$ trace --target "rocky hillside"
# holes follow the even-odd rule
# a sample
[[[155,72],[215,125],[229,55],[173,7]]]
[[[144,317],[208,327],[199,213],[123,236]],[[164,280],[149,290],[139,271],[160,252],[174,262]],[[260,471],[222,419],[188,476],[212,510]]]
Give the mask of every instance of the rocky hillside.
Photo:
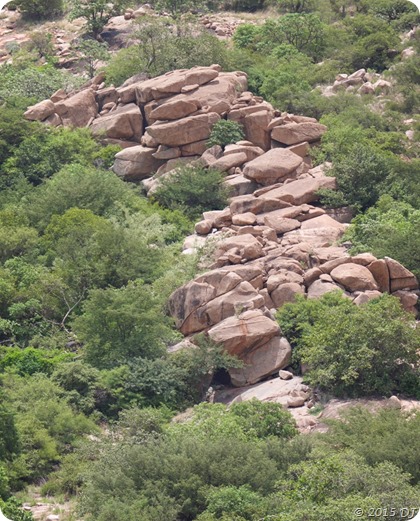
[[[210,270],[178,289],[169,299],[169,309],[178,329],[188,338],[171,351],[191,347],[196,334],[204,332],[215,342],[223,345],[228,353],[238,356],[244,363],[244,368],[230,370],[231,383],[237,387],[254,384],[288,367],[291,361],[291,346],[283,335],[275,318],[276,310],[300,294],[314,300],[328,292],[340,290],[358,306],[386,292],[398,297],[406,310],[416,315],[419,285],[416,276],[392,258],[378,259],[368,252],[351,257],[345,244],[339,244],[351,218],[348,209],[325,210],[319,203],[319,189],[336,189],[336,179],[328,175],[329,164],[312,167],[311,148],[318,145],[327,128],[313,118],[278,112],[269,103],[247,91],[247,78],[244,72],[223,73],[218,65],[176,71],[151,79],[132,77],[121,88],[105,87],[101,76],[94,78],[81,92],[68,96],[62,91],[26,110],[25,118],[55,125],[89,127],[95,135],[107,143],[118,144],[124,149],[116,155],[113,171],[127,181],[141,181],[149,196],[182,165],[201,166],[222,172],[231,191],[230,205],[223,210],[205,212],[195,227],[196,233],[185,240],[183,254],[193,254],[208,243],[212,251]],[[206,145],[213,126],[222,119],[237,122],[244,128],[245,139],[225,147]],[[292,408],[304,406],[312,397],[307,387],[295,382],[288,392],[287,405]],[[354,81],[363,81],[360,73],[354,76]],[[337,82],[353,80],[338,78]]]

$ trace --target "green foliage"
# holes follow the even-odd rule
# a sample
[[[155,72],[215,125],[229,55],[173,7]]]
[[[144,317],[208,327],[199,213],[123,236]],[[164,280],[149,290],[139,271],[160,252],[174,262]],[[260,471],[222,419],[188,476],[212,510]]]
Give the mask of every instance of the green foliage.
[[[87,166],[97,158],[100,148],[86,129],[78,129],[58,128],[60,129],[48,130],[42,129],[24,139],[12,155],[3,165],[1,170],[2,184],[8,186],[13,185],[18,179],[24,179],[35,185],[39,184],[45,179],[50,177],[66,165],[72,163],[80,163]]]
[[[0,461],[2,462],[9,461],[19,450],[19,444],[18,435],[15,424],[15,418],[13,413],[2,403],[0,405]],[[8,480],[3,477],[3,482]],[[0,493],[0,498],[4,495]],[[2,395],[2,401],[5,399]]]
[[[253,521],[258,516],[259,518],[264,510],[264,501],[261,495],[251,490],[246,486],[238,487],[226,486],[216,488],[210,491],[207,497],[207,507],[205,512],[197,518],[197,520],[204,521],[227,519],[223,516],[228,516],[228,519],[239,520],[246,520]]]
[[[102,412],[106,411],[110,397],[109,392],[101,382],[100,374],[98,370],[79,360],[59,364],[52,375],[52,380],[58,384],[65,392],[68,402],[78,411],[88,415],[92,413],[96,410]]]
[[[304,376],[310,384],[338,395],[346,395],[361,396],[373,394],[389,394],[393,392],[407,392],[415,395],[419,394],[418,381],[418,351],[420,343],[419,332],[415,329],[413,316],[404,312],[397,298],[385,295],[359,307],[354,306],[350,300],[343,298],[339,301],[337,296],[325,296],[314,302],[299,300],[295,303],[286,305],[279,313],[279,322],[285,333],[297,350],[299,359],[309,367],[308,374]]]
[[[106,43],[101,43],[96,40],[92,39],[83,39],[79,44],[76,49],[81,53],[82,57],[82,61],[85,65],[85,69],[89,78],[94,78],[96,71],[96,65],[98,61],[108,61],[110,56],[108,51],[108,47]]]
[[[3,379],[5,401],[14,413],[16,429],[19,437],[20,453],[13,459],[11,467],[11,480],[15,488],[20,480],[36,479],[44,477],[60,459],[60,454],[70,450],[73,444],[83,435],[96,432],[96,426],[83,415],[75,413],[62,396],[60,388],[44,375],[38,374],[28,379],[10,375]]]
[[[26,511],[21,508],[21,504],[15,497],[11,497],[6,501],[2,501],[0,498],[0,508],[5,516],[6,516],[14,521],[33,521],[33,517],[31,512]]]
[[[219,171],[197,167],[181,167],[172,175],[164,179],[160,184],[159,188],[154,192],[153,197],[159,204],[172,210],[180,210],[184,213],[192,220],[199,218],[200,214],[205,211],[214,210],[222,210],[227,204],[228,192],[227,188],[223,185],[223,176]]]
[[[221,119],[213,126],[207,145],[209,148],[215,145],[219,145],[223,148],[230,144],[233,144],[244,139],[244,132],[240,124],[234,121],[227,120]]]
[[[330,172],[332,176],[336,177],[338,190],[342,195],[342,202],[353,207],[356,211],[365,210],[376,203],[391,171],[391,166],[388,156],[370,145],[358,144],[349,150],[349,154],[344,158],[335,162]]]
[[[183,13],[187,13],[193,10],[202,9],[205,4],[205,0],[157,0],[157,8],[162,11],[169,12],[172,16],[177,17]]]
[[[56,69],[50,65],[45,65],[37,67],[33,65],[21,68],[17,65],[3,65],[0,73],[0,99],[11,102],[17,98],[24,98],[29,102],[35,103],[50,97],[56,90],[63,88],[67,90],[80,86],[82,80],[79,80],[67,72]]]
[[[14,0],[14,4],[26,17],[36,19],[41,19],[50,18],[55,16],[59,14],[63,11],[63,0]]]
[[[314,10],[315,4],[315,0],[277,0],[279,7],[282,11],[295,13],[299,13],[310,12]]]
[[[114,16],[123,14],[122,11],[130,4],[130,0],[114,0],[113,2],[109,2],[106,0],[91,0],[87,1],[83,0],[71,0],[70,4],[72,9],[70,15],[70,19],[75,19],[81,17],[85,19],[86,29],[95,36],[99,35],[110,19]]]
[[[268,47],[285,43],[293,46],[300,52],[307,55],[314,60],[322,58],[324,50],[324,36],[325,28],[319,17],[314,14],[289,13],[277,19],[268,19],[262,27],[261,32],[262,45],[266,45]]]
[[[120,365],[129,360],[136,357],[156,358],[164,352],[164,342],[171,335],[167,320],[160,312],[160,302],[147,286],[139,280],[119,289],[96,289],[91,292],[83,307],[83,314],[74,321],[74,329],[81,341],[85,343],[84,351],[86,360],[94,366],[101,368],[109,368],[115,365]]]
[[[396,259],[410,269],[418,276],[420,275],[420,238],[419,233],[420,211],[415,209],[407,203],[398,202],[389,196],[383,196],[374,207],[370,208],[364,215],[357,216],[347,233],[347,238],[353,243],[353,251],[370,251],[379,257],[389,256]]]
[[[409,414],[393,408],[381,408],[373,414],[363,407],[357,407],[344,412],[343,421],[330,421],[328,434],[319,441],[326,445],[326,449],[330,450],[334,446],[335,450],[350,450],[363,457],[369,465],[376,465],[388,461],[411,475],[413,483],[419,483],[420,479],[419,464],[420,455],[418,442],[420,417],[419,413]]]
[[[128,362],[126,366],[111,370],[103,379],[116,398],[119,408],[135,405],[158,407],[162,405],[179,410],[200,402],[204,397],[213,373],[218,369],[227,369],[231,367],[240,367],[241,363],[235,358],[228,355],[221,346],[199,336],[196,340],[198,347],[191,349],[185,349],[172,355],[152,359],[136,358]]]
[[[120,85],[129,77],[137,74],[141,71],[156,76],[177,69],[190,68],[194,66],[208,66],[217,63],[224,67],[228,65],[228,58],[226,44],[210,34],[202,26],[195,23],[184,23],[178,19],[176,26],[176,30],[172,30],[170,26],[165,22],[155,18],[147,18],[142,20],[136,35],[141,44],[131,46],[118,52],[111,60],[106,69],[107,82]]]
[[[36,349],[31,347],[23,349],[9,347],[11,348],[1,348],[0,353],[0,370],[5,372],[6,368],[22,376],[31,375],[38,373],[51,374],[54,369],[58,364],[67,359],[74,357],[68,353],[57,351],[49,351],[40,349]]]
[[[202,439],[215,439],[232,438],[246,440],[266,439],[272,436],[278,438],[289,439],[296,435],[297,431],[292,416],[281,405],[274,403],[263,403],[254,399],[246,402],[234,403],[228,408],[222,404],[214,404],[202,403],[193,409],[192,417],[186,423],[177,425],[173,428],[178,435],[186,435]]]
[[[30,221],[37,229],[44,230],[50,221],[53,215],[62,215],[71,208],[78,208],[90,211],[99,216],[108,217],[123,215],[125,210],[140,208],[146,205],[135,192],[132,185],[123,182],[112,172],[77,164],[64,167],[56,174],[27,195],[24,201]]]

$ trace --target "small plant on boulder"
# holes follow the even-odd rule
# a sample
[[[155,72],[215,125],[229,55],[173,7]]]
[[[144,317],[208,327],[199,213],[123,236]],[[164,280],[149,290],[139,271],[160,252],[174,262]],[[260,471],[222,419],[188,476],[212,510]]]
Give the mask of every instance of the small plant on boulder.
[[[241,125],[234,121],[230,121],[221,119],[214,125],[211,132],[210,137],[207,143],[208,147],[211,147],[215,145],[219,145],[224,149],[227,145],[235,143],[244,139],[244,132]]]

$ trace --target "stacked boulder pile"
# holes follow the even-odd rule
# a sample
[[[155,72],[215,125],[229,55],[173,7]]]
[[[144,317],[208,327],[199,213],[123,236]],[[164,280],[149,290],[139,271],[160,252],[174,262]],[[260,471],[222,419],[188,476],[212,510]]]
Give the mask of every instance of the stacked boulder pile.
[[[338,74],[333,85],[326,88],[322,93],[326,96],[332,96],[341,91],[353,92],[364,95],[388,94],[392,88],[392,83],[382,78],[380,74],[376,73],[368,73],[365,69],[361,69],[349,75],[347,74]]]
[[[319,206],[319,189],[336,189],[336,179],[328,175],[329,164],[311,167],[310,148],[316,146],[327,129],[315,119],[278,112],[269,103],[247,91],[247,78],[244,72],[223,73],[218,65],[175,71],[153,79],[146,79],[140,75],[130,79],[120,88],[106,87],[101,76],[94,78],[86,88],[70,96],[62,92],[28,109],[25,117],[54,125],[87,126],[106,143],[117,143],[124,149],[116,155],[113,171],[126,180],[142,183],[149,195],[181,165],[191,164],[222,171],[232,194],[228,207],[222,210],[205,212],[195,228],[196,233],[185,240],[184,254],[193,253],[203,246],[212,251],[210,270],[180,288],[170,297],[169,308],[178,328],[186,338],[176,349],[192,345],[197,334],[204,333],[244,361],[244,367],[229,371],[234,386],[252,385],[287,367],[291,359],[291,349],[274,316],[275,310],[299,296],[317,298],[330,291],[338,291],[358,305],[387,292],[399,298],[406,310],[415,313],[418,296],[418,282],[412,273],[393,259],[378,259],[369,253],[353,256],[339,242],[347,227],[346,220]],[[207,142],[214,124],[222,118],[238,122],[244,129],[245,139],[222,149],[218,146],[207,148]],[[307,389],[300,389],[299,400],[287,399],[291,407],[302,406],[302,397],[309,400]]]

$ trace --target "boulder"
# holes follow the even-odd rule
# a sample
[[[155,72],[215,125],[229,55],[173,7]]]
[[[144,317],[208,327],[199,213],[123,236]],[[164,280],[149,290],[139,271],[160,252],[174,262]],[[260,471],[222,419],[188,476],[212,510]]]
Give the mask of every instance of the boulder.
[[[327,131],[327,127],[319,123],[309,122],[303,122],[301,123],[290,123],[283,125],[274,127],[271,133],[271,138],[274,140],[286,145],[292,145],[304,142],[311,143],[320,140],[323,134]]]
[[[257,146],[251,146],[236,144],[226,145],[224,152],[224,157],[231,154],[242,153],[246,153],[246,162],[249,162],[258,157],[264,154],[264,150]]]
[[[157,149],[144,147],[140,145],[128,148],[127,148],[116,154],[114,164],[112,168],[117,175],[127,180],[134,181],[141,180],[148,177],[162,166],[163,162],[164,161],[156,159],[153,155]]]
[[[143,132],[143,118],[140,109],[133,103],[118,108],[114,111],[105,116],[95,119],[90,127],[92,132],[95,136],[99,136],[103,135],[109,138],[124,140],[130,140],[140,142]]]
[[[214,255],[216,259],[218,258],[229,250],[234,249],[238,249],[243,259],[248,260],[253,260],[263,256],[263,251],[260,243],[252,234],[245,234],[227,238],[218,243]]]
[[[408,289],[418,289],[418,282],[415,276],[409,270],[393,259],[386,257],[385,258],[389,271],[390,277],[390,290],[392,293],[399,290]]]
[[[249,226],[255,224],[256,220],[256,215],[251,212],[246,212],[248,213],[234,215],[232,218],[232,222],[234,225],[243,226]]]
[[[317,299],[329,292],[337,291],[342,291],[342,288],[335,284],[327,282],[321,281],[323,280],[318,279],[309,286],[308,291],[308,299]]]
[[[337,267],[332,270],[330,276],[337,282],[342,285],[351,292],[356,291],[378,290],[378,286],[371,272],[364,266],[348,263]]]
[[[169,101],[163,104],[159,105],[151,111],[147,119],[150,124],[152,121],[161,120],[175,120],[183,118],[195,112],[200,108],[200,104],[196,101],[189,101],[186,99],[178,99],[176,100]]]
[[[50,100],[44,100],[37,104],[28,108],[24,114],[24,116],[27,120],[34,121],[44,121],[55,113],[55,104]]]
[[[245,133],[246,139],[253,143],[258,147],[266,151],[270,149],[270,135],[267,129],[272,117],[272,114],[266,110],[261,110],[261,111],[246,115],[243,121],[243,125]]]
[[[280,308],[286,303],[295,301],[297,295],[304,295],[305,293],[304,288],[299,284],[294,282],[290,282],[281,285],[276,288],[270,295],[272,300],[276,307],[276,308]]]
[[[283,234],[299,228],[301,227],[301,223],[294,219],[270,217],[270,213],[264,216],[264,224],[269,227],[275,230],[277,235],[283,235]]]
[[[242,357],[248,353],[264,345],[276,336],[279,337],[280,329],[277,323],[273,320],[265,316],[261,310],[250,310],[236,316],[232,316],[224,320],[213,327],[208,331],[209,337],[215,342],[223,345],[227,352],[232,355],[236,355]]]
[[[417,294],[407,291],[398,290],[392,295],[400,299],[401,304],[405,310],[414,314],[417,315],[416,305],[417,305],[419,298]]]
[[[290,364],[292,351],[289,343],[286,338],[275,336],[269,342],[246,355],[242,357],[244,364],[243,368],[229,370],[232,384],[237,387],[241,387],[254,384],[267,377],[274,374],[278,371]]]
[[[322,176],[314,178],[309,177],[290,182],[278,188],[269,191],[261,196],[263,198],[268,198],[279,199],[294,205],[300,205],[313,202],[319,200],[318,191],[321,189],[336,189],[336,181],[335,177]],[[279,150],[287,152],[285,149],[275,149],[275,152]],[[253,163],[249,163],[248,166]],[[244,172],[246,174],[246,168]],[[294,156],[299,157],[294,154]]]
[[[289,208],[291,205],[280,200],[267,198],[258,198],[251,194],[234,197],[230,201],[230,209],[233,215],[244,213],[250,211],[255,214],[259,214],[285,208]]]
[[[208,113],[184,118],[184,119],[172,122],[155,124],[147,128],[147,132],[161,144],[172,147],[185,145],[209,138],[212,126],[220,119],[219,115],[215,113]]]
[[[211,168],[219,170],[221,172],[226,172],[232,168],[238,167],[243,165],[247,160],[247,155],[243,152],[239,152],[235,154],[224,155],[211,164]]]
[[[98,112],[98,106],[96,102],[94,90],[88,88],[62,101],[57,102],[55,105],[55,111],[61,118],[64,126],[81,127],[86,127],[91,120],[97,116]]]
[[[327,215],[322,215],[303,222],[300,228],[285,235],[286,238],[291,240],[294,239],[300,241],[304,241],[312,251],[315,248],[322,248],[329,247],[338,241],[344,233],[345,229],[345,225],[339,223]]]
[[[246,165],[243,172],[246,177],[257,182],[258,183],[266,186],[274,183],[281,179],[289,176],[294,173],[303,162],[302,158],[295,154],[288,149],[273,149],[258,157]]]
[[[390,293],[390,276],[388,267],[387,262],[383,259],[378,259],[369,264],[367,267],[372,274],[376,281],[378,285],[380,291]]]

